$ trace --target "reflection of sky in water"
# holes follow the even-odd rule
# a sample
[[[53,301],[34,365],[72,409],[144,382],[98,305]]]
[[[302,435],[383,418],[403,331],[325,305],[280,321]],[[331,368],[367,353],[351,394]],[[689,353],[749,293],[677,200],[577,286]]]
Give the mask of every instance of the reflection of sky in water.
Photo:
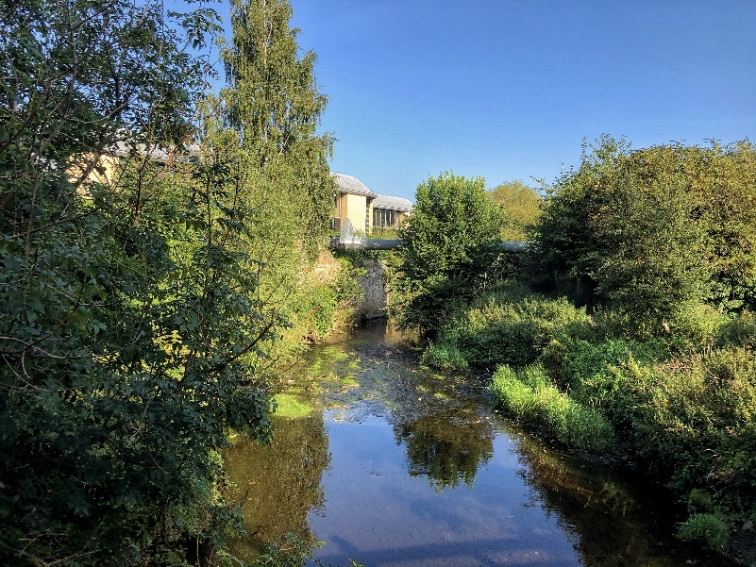
[[[560,529],[555,518],[549,516],[538,506],[531,506],[532,494],[519,473],[522,467],[507,436],[498,436],[494,442],[494,458],[478,471],[472,489],[463,483],[456,487],[436,491],[424,476],[409,477],[405,448],[396,444],[391,426],[381,418],[372,418],[359,423],[327,423],[332,468],[323,475],[326,502],[323,515],[311,514],[310,525],[317,537],[327,543],[314,555],[324,562],[344,563],[350,557],[369,565],[492,565],[507,564],[580,565],[579,559],[569,539]]]
[[[325,564],[347,565],[350,557],[371,567],[526,565],[604,567],[626,565],[657,567],[723,565],[722,561],[687,547],[670,537],[676,519],[657,510],[672,507],[668,495],[662,495],[664,506],[652,501],[658,494],[593,464],[554,451],[527,435],[521,434],[493,412],[485,382],[469,377],[443,375],[421,369],[415,358],[374,332],[347,343],[323,347],[309,356],[309,364],[290,376],[288,392],[317,409],[307,420],[276,419],[278,445],[271,449],[240,445],[227,452],[231,476],[239,486],[259,486],[260,495],[250,488],[243,496],[246,527],[258,536],[245,542],[250,550],[265,536],[277,539],[290,530],[326,541],[313,555]]]

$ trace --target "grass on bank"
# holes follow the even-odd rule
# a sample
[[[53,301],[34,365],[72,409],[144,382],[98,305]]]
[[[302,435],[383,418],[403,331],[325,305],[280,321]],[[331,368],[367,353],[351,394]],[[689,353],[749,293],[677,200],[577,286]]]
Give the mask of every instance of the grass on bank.
[[[726,521],[720,514],[705,513],[693,514],[686,522],[679,526],[677,533],[678,537],[684,541],[704,541],[711,547],[716,550],[725,551],[729,543],[729,535],[730,529]]]
[[[492,381],[493,390],[505,412],[525,423],[533,425],[548,436],[556,439],[562,444],[584,450],[597,451],[611,450],[616,442],[612,426],[600,413],[582,405],[571,398],[552,384],[542,365],[535,364],[518,371],[506,365],[500,366],[494,375]]]
[[[750,313],[727,316],[703,305],[690,310],[684,318],[652,335],[625,332],[622,313],[605,313],[591,317],[562,299],[551,299],[534,294],[510,283],[484,293],[468,306],[460,306],[425,352],[424,363],[441,368],[499,368],[494,374],[492,387],[504,411],[565,446],[600,452],[618,450],[634,456],[642,468],[674,489],[683,501],[702,490],[711,495],[711,509],[699,510],[680,528],[680,537],[702,539],[715,549],[725,549],[728,527],[756,521],[756,319]]]

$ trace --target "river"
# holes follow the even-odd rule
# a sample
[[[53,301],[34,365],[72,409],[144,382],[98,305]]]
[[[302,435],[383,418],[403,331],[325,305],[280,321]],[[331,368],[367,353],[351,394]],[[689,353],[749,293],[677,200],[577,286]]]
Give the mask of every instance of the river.
[[[288,532],[323,541],[312,555],[324,564],[347,565],[350,558],[372,567],[535,565],[552,566],[632,566],[731,565],[719,556],[706,554],[671,537],[684,511],[663,488],[643,481],[641,473],[617,470],[553,448],[526,433],[496,413],[485,378],[436,373],[419,365],[416,352],[397,334],[375,325],[358,331],[343,343],[317,347],[285,378],[286,392],[280,399],[282,414],[274,418],[274,445],[266,448],[238,437],[224,455],[232,484],[231,497],[241,506],[248,535],[235,544],[236,553],[251,558],[264,543],[278,541]]]

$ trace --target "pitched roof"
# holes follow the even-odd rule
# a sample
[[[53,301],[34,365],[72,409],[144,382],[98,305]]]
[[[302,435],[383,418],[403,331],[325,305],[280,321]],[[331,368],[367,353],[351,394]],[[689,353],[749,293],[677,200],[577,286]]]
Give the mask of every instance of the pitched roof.
[[[412,204],[408,199],[384,195],[378,195],[373,204],[373,208],[405,212],[411,212],[413,208]]]
[[[156,144],[135,143],[125,140],[118,140],[114,145],[108,148],[108,152],[115,156],[125,158],[130,157],[133,152],[154,162],[164,164],[170,160],[172,152],[178,152],[175,157],[177,161],[186,161],[190,158],[196,156],[199,150],[199,145],[192,144],[180,149],[173,147],[166,148]]]
[[[373,198],[378,196],[356,178],[352,176],[337,173],[334,174],[340,193],[346,193],[365,196]]]

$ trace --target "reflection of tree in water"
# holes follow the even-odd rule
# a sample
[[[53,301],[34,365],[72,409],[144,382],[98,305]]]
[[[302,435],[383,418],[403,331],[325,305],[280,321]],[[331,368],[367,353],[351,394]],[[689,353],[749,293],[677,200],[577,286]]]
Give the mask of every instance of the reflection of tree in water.
[[[462,481],[471,487],[479,467],[489,461],[493,454],[493,442],[494,434],[490,421],[483,416],[483,402],[475,392],[465,390],[466,384],[451,377],[441,380],[419,372],[396,378],[390,395],[392,412],[387,420],[392,424],[397,443],[405,443],[410,475],[426,475],[434,489],[441,490],[447,487],[457,487]]]
[[[675,526],[671,508],[667,517],[651,511],[660,510],[660,501],[668,501],[673,508],[671,497],[660,488],[648,486],[645,493],[639,489],[630,491],[628,484],[602,466],[598,466],[544,449],[542,444],[524,435],[510,435],[514,439],[519,439],[517,450],[523,466],[522,475],[526,483],[533,489],[535,498],[543,508],[556,514],[563,529],[575,537],[575,548],[580,554],[586,567],[625,565],[642,565],[650,567],[669,567],[688,564],[692,565],[729,564],[722,558],[709,556],[690,549],[671,536]]]
[[[409,465],[409,471],[412,476],[427,475],[432,485],[437,489],[457,486],[462,480],[471,488],[479,466],[486,463],[493,456],[492,433],[490,424],[484,421],[465,422],[447,418],[441,415],[425,415],[412,422],[405,422],[394,425],[396,441],[405,443]]]
[[[225,465],[233,486],[230,492],[230,499],[241,506],[244,528],[249,534],[236,542],[232,550],[242,557],[252,558],[264,544],[281,542],[285,534],[292,532],[307,540],[313,539],[307,519],[312,508],[321,509],[324,503],[324,494],[320,482],[323,471],[329,467],[328,439],[321,413],[317,412],[313,416],[294,420],[274,418],[274,441],[272,447],[261,446],[248,439],[239,440],[224,453]]]

